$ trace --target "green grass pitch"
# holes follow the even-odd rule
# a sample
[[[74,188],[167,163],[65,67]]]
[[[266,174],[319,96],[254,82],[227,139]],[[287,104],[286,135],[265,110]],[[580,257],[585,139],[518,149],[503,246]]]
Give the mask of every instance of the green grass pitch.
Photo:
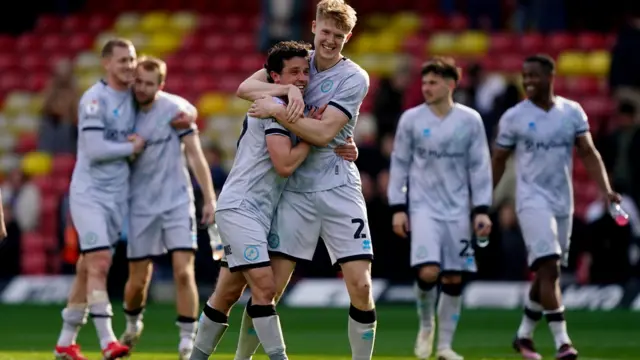
[[[580,360],[613,360],[640,359],[640,313],[624,311],[602,312],[568,311],[567,316],[570,335],[581,354]],[[279,308],[290,359],[296,360],[348,360],[350,352],[346,333],[347,309],[303,309]],[[0,305],[0,360],[30,360],[53,359],[52,352],[60,326],[60,306],[46,306],[26,305],[14,306]],[[518,311],[468,310],[463,312],[453,348],[469,360],[492,359],[518,359],[517,355],[510,348],[511,339],[519,323],[520,315]],[[413,347],[417,329],[417,321],[414,308],[405,306],[383,306],[378,309],[378,329],[374,359],[387,360],[413,360]],[[177,328],[174,324],[176,311],[170,305],[152,305],[145,312],[145,332],[131,359],[150,360],[177,359]],[[210,359],[232,360],[238,335],[239,323],[242,308],[238,305],[230,319],[231,326],[218,349],[220,354],[214,354]],[[81,332],[79,340],[90,359],[100,359],[95,332],[92,325],[87,325]],[[539,350],[546,359],[553,359],[554,351],[551,338],[546,323],[541,322],[536,335]],[[123,313],[117,312],[114,321],[114,328],[118,336],[123,328]],[[266,356],[260,355],[255,360],[266,360]]]

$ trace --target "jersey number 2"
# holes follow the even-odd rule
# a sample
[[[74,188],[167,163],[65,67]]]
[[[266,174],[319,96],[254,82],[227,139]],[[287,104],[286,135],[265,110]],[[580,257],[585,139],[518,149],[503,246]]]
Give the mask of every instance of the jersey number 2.
[[[359,218],[354,218],[351,220],[352,224],[358,224],[358,226],[354,234],[354,239],[366,239],[367,235],[363,233],[362,232],[364,228],[365,224],[364,220]]]
[[[465,239],[461,239],[460,242],[463,247],[459,254],[460,257],[468,257],[473,255],[469,252],[471,245],[471,244],[470,240]]]

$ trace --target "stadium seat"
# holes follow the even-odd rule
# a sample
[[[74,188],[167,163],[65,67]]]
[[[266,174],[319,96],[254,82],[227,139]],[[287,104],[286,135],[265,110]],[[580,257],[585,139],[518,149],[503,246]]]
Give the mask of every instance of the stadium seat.
[[[197,106],[199,113],[203,116],[208,116],[222,114],[226,111],[226,98],[224,95],[216,93],[205,93],[199,100]]]
[[[583,53],[577,52],[568,51],[561,53],[558,57],[557,61],[558,75],[565,75],[569,76],[574,75],[581,75],[586,74],[586,58]]]
[[[447,28],[447,19],[441,15],[437,13],[431,13],[424,16],[421,20],[421,32],[425,33],[429,33],[435,31],[439,31],[443,30]]]
[[[48,80],[50,76],[50,71],[40,71],[38,72],[29,72],[26,81],[26,89],[31,92],[37,93],[43,90],[47,84]]]
[[[264,55],[258,54],[253,55],[249,55],[245,57],[241,58],[239,62],[237,62],[238,70],[243,73],[250,74],[264,67],[265,59]]]
[[[241,34],[234,35],[233,41],[231,41],[229,45],[230,50],[235,51],[237,55],[243,56],[244,54],[251,53],[257,51],[256,43],[256,39],[254,34],[246,33]]]
[[[474,55],[481,55],[486,53],[489,47],[489,40],[486,34],[481,32],[473,31],[469,31],[460,34],[457,39],[456,44],[455,42],[456,53],[467,56]]]
[[[208,57],[202,55],[198,55],[194,54],[183,59],[183,68],[186,73],[200,73],[205,70],[208,63]]]
[[[514,34],[508,33],[496,33],[491,35],[490,39],[489,48],[489,52],[496,54],[501,54],[513,51],[517,48],[518,44],[517,38]]]
[[[23,55],[22,60],[20,65],[24,70],[28,72],[35,71],[35,72],[42,71],[50,71],[49,65],[47,57],[40,53],[31,53]]]
[[[449,28],[454,31],[462,31],[467,30],[469,26],[468,21],[469,23],[467,16],[466,16],[462,14],[455,14],[451,16],[450,17],[448,23],[449,24]]]
[[[24,275],[45,275],[47,262],[46,254],[44,250],[44,245],[41,245],[42,249],[36,248],[30,248],[29,247],[30,251],[22,251],[20,265],[21,263],[21,273]],[[23,242],[24,245],[24,239]]]
[[[229,37],[218,33],[212,33],[203,39],[202,46],[204,51],[210,54],[218,55],[222,51],[226,51],[229,47],[229,41],[230,41]]]
[[[238,87],[241,83],[247,77],[244,75],[224,75],[217,80],[217,85],[216,87],[220,92],[228,94],[235,94]]]
[[[101,61],[99,55],[94,52],[90,51],[86,51],[81,53],[77,55],[74,61],[75,63],[75,69],[77,72],[84,73],[94,72],[101,71]]]
[[[40,15],[36,21],[36,25],[35,26],[34,31],[41,34],[46,34],[57,33],[62,30],[63,19],[55,15]]]
[[[68,36],[60,34],[47,34],[42,36],[40,45],[40,49],[46,52],[58,51],[62,50],[64,51],[68,49],[67,44],[68,46]]]
[[[208,14],[203,14],[199,15],[198,22],[198,31],[202,33],[209,33],[223,29],[223,20],[224,16],[220,14],[210,13],[206,13]]]
[[[388,14],[378,13],[367,15],[364,19],[364,27],[367,29],[376,30],[376,31],[384,28],[388,26],[391,21],[391,19]]]
[[[32,96],[30,93],[21,91],[13,91],[5,99],[3,111],[5,115],[10,116],[14,116],[19,113],[25,108],[29,106]]]
[[[146,33],[151,34],[156,32],[163,31],[167,30],[167,26],[169,21],[169,16],[166,12],[154,11],[142,15],[142,16],[139,20],[138,29]]]
[[[154,55],[159,57],[163,57],[167,54],[177,49],[180,45],[180,40],[179,35],[165,32],[157,32],[149,38],[146,48],[148,52]]]
[[[172,71],[167,77],[165,83],[166,91],[179,94],[183,94],[187,90],[190,85],[186,80],[184,76],[180,73],[175,72]],[[173,69],[169,66],[168,67],[169,69]]]
[[[375,45],[376,38],[374,33],[370,32],[364,32],[360,34],[355,38],[355,43],[350,45],[350,51],[353,51],[353,54],[357,56],[360,55],[367,54]]]
[[[572,34],[564,33],[554,33],[547,36],[545,47],[547,52],[554,54],[560,53],[560,52],[574,49],[576,44],[575,38]]]
[[[62,196],[68,192],[71,180],[71,178],[69,177],[55,177],[53,186],[54,186],[54,189],[58,196]]]
[[[17,153],[24,154],[37,149],[38,138],[36,133],[26,133],[19,136],[15,145],[14,151]]]
[[[67,40],[67,47],[74,55],[81,51],[88,50],[92,48],[94,37],[86,33],[76,33],[69,36]]]
[[[246,15],[238,14],[226,14],[223,18],[223,28],[227,34],[233,34],[246,32],[245,22],[247,22]]]
[[[126,12],[119,15],[116,20],[113,26],[114,30],[119,34],[125,34],[133,32],[139,30],[140,18],[139,14],[130,12]]]
[[[44,244],[44,239],[39,233],[35,232],[27,232],[22,235],[21,242],[21,248],[25,250],[23,253],[39,253],[40,251],[45,249]]]
[[[15,55],[10,53],[3,53],[5,54],[0,54],[0,73],[4,73],[6,72],[13,71],[20,67],[20,63]]]
[[[587,95],[594,95],[600,92],[599,83],[597,79],[592,77],[582,76],[574,77],[567,78],[565,84],[567,93],[574,94],[579,97]]]
[[[70,177],[73,171],[76,161],[75,156],[71,154],[58,154],[54,156],[52,166],[52,174],[55,176]]]
[[[456,43],[457,39],[455,35],[451,33],[444,32],[440,32],[433,35],[429,40],[427,47],[429,54],[434,55],[452,55],[455,51]]]
[[[586,71],[587,73],[595,76],[604,77],[609,73],[611,58],[611,56],[609,52],[605,50],[601,50],[599,51],[594,51],[588,54],[586,60]]]
[[[597,95],[584,98],[580,102],[586,114],[590,117],[596,117],[600,118],[611,114],[613,109],[613,101],[606,96]]]
[[[543,36],[539,34],[535,33],[529,33],[522,35],[519,39],[520,51],[527,55],[538,53],[545,49],[545,40]]]
[[[576,46],[577,50],[586,51],[592,51],[596,50],[607,49],[608,47],[605,36],[601,34],[588,32],[578,34],[576,41]]]
[[[421,24],[421,20],[419,16],[415,13],[411,12],[400,12],[393,16],[390,24],[395,33],[400,35],[405,36],[416,33],[420,28]]]
[[[421,59],[424,57],[426,44],[427,43],[425,35],[415,34],[416,35],[409,36],[404,39],[402,47],[402,51],[416,58]]]
[[[16,45],[16,50],[22,53],[38,51],[40,49],[41,37],[34,34],[23,34],[17,38]]]
[[[31,176],[43,176],[47,175],[51,173],[52,165],[52,156],[49,154],[44,152],[31,150],[24,155],[21,162],[21,166],[22,170],[26,175]]]
[[[198,23],[198,17],[194,13],[185,11],[181,11],[176,13],[172,14],[168,20],[168,28],[174,31],[181,33],[185,33],[193,30],[197,27]]]
[[[37,187],[40,192],[41,196],[44,196],[54,194],[54,185],[53,180],[51,177],[47,176],[36,176],[31,179],[31,180],[36,187]]]

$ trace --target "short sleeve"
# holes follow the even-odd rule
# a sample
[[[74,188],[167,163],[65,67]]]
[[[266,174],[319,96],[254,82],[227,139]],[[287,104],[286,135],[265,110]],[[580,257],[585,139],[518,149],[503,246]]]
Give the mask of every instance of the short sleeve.
[[[103,117],[105,105],[97,96],[93,97],[91,96],[81,99],[78,109],[78,125],[81,131],[100,131],[104,130],[104,122]]]
[[[582,107],[576,103],[575,106],[575,110],[576,116],[574,117],[576,126],[575,127],[575,136],[577,137],[582,136],[589,132],[589,127],[588,118]]]
[[[195,108],[190,102],[183,98],[179,96],[175,95],[171,95],[170,98],[172,103],[172,107],[170,111],[172,119],[177,116],[181,113],[189,113],[196,112]],[[185,129],[177,129],[176,132],[180,138],[190,134],[197,133],[198,129],[197,125],[194,121],[189,128]]]
[[[369,89],[369,78],[367,74],[363,72],[358,72],[343,81],[338,88],[328,104],[340,110],[346,115],[348,119],[352,119],[359,111],[359,109]]]
[[[496,139],[496,145],[507,149],[511,149],[515,148],[516,144],[517,138],[513,122],[514,120],[512,116],[513,112],[509,110],[500,118],[498,129],[498,133]]]
[[[265,134],[266,136],[273,135],[279,135],[283,136],[290,137],[291,134],[289,130],[288,130],[280,124],[274,119],[267,119],[268,124],[265,127]]]

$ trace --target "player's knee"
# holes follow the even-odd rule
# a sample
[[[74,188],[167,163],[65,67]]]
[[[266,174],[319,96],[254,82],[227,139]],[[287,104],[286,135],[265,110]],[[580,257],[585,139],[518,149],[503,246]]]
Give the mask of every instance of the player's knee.
[[[463,291],[463,284],[464,283],[461,282],[457,283],[442,283],[441,287],[441,291],[445,294],[449,295],[450,296],[456,297],[461,295]]]
[[[419,280],[427,284],[432,284],[437,283],[440,272],[440,267],[436,265],[428,265],[420,268],[417,275]]]
[[[461,284],[463,281],[462,276],[461,274],[451,273],[446,273],[442,275],[441,279],[441,283],[444,284]]]
[[[188,266],[184,266],[179,268],[174,268],[174,280],[177,286],[184,287],[189,286],[189,284],[193,283],[195,278],[194,269]]]
[[[558,258],[554,257],[553,258],[539,259],[540,260],[535,262],[537,266],[536,275],[540,282],[554,282],[558,280],[560,275],[560,263]]]
[[[270,268],[262,268],[260,269],[253,269],[249,271],[253,304],[258,305],[267,305],[273,303],[276,293],[276,287],[274,278]]]
[[[356,278],[350,279],[347,285],[349,289],[349,292],[352,298],[352,303],[357,304],[367,304],[371,296],[372,286],[371,280],[369,276],[362,276]]]
[[[110,251],[102,251],[93,253],[86,254],[85,263],[84,265],[86,268],[88,275],[92,276],[96,276],[105,277],[105,279],[108,274],[111,263],[111,255]]]

